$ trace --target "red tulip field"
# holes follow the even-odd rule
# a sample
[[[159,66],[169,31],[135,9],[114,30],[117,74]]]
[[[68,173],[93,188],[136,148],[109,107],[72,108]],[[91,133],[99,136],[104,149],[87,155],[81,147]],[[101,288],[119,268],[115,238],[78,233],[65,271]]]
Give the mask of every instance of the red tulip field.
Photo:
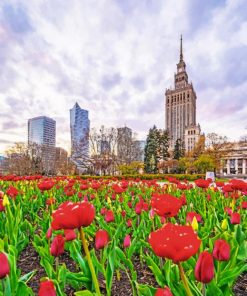
[[[246,275],[247,269],[246,261],[247,257],[246,233],[247,227],[246,211],[247,207],[247,183],[240,180],[212,183],[208,180],[199,179],[194,182],[180,181],[172,177],[162,181],[134,179],[83,179],[79,177],[58,177],[48,178],[39,176],[25,177],[6,176],[0,178],[0,295],[13,296],[37,295],[41,296],[70,295],[84,296],[107,295],[183,296],[206,295],[210,296],[247,295]]]

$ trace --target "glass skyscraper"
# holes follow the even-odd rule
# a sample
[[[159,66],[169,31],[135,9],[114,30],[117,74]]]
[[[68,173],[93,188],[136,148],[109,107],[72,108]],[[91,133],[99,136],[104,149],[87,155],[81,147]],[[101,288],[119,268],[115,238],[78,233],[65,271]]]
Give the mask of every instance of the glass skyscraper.
[[[71,155],[72,159],[79,159],[84,160],[82,159],[87,159],[89,155],[89,139],[90,125],[90,121],[88,117],[88,111],[80,108],[80,107],[77,102],[71,110],[70,108],[70,119],[71,141]]]
[[[37,149],[37,153],[41,153],[43,168],[44,173],[48,174],[52,174],[54,170],[55,162],[55,155],[56,133],[56,121],[48,117],[44,116],[40,116],[28,120],[28,143],[29,147],[33,146],[33,149]]]
[[[28,144],[34,143],[42,145],[46,145],[55,147],[56,139],[56,121],[48,117],[44,116],[40,116],[28,120]]]

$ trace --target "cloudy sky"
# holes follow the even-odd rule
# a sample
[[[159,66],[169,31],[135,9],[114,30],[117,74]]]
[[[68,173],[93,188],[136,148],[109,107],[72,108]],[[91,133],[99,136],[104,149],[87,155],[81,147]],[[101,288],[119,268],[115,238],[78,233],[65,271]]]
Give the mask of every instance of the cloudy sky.
[[[27,119],[37,116],[44,115],[54,118],[57,123],[57,145],[69,149],[70,144],[69,121],[69,110],[77,100],[81,107],[89,110],[91,127],[108,126],[128,126],[138,133],[140,139],[145,139],[148,129],[155,124],[164,129],[165,119],[164,94],[166,89],[173,85],[174,74],[179,57],[179,40],[182,33],[184,41],[184,58],[187,65],[187,71],[197,93],[197,120],[205,133],[214,132],[228,136],[232,140],[238,140],[240,136],[247,133],[247,0],[241,0],[108,0],[0,0],[0,153],[16,141],[25,141],[27,137]]]

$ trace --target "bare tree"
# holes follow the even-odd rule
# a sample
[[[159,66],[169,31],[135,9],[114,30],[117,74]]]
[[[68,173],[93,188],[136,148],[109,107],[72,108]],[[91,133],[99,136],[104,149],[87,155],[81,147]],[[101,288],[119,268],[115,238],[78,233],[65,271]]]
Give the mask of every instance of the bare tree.
[[[222,164],[221,162],[222,158],[226,155],[226,148],[228,144],[228,140],[226,136],[219,135],[215,133],[209,133],[206,138],[206,149],[205,153],[212,157],[215,163],[217,171],[218,170],[220,169]]]
[[[107,128],[103,126],[98,131],[94,128],[91,130],[89,138],[90,142],[91,166],[92,173],[97,174],[112,174],[116,173],[117,169],[118,162],[117,153],[117,146],[118,136],[117,129],[113,128]]]
[[[242,135],[240,138],[240,142],[247,142],[247,135]]]
[[[28,149],[26,144],[21,142],[20,142],[13,144],[15,145],[11,147],[6,150],[5,153],[7,155],[8,161],[8,170],[10,174],[22,175],[26,175],[29,174],[30,169],[31,165],[30,160],[28,153]]]

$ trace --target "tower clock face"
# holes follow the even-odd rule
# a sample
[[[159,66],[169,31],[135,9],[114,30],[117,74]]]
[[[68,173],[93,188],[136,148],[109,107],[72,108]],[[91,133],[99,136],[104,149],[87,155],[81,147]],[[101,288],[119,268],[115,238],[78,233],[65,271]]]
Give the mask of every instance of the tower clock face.
[[[183,71],[182,67],[181,69],[180,67],[178,70],[179,73]]]

